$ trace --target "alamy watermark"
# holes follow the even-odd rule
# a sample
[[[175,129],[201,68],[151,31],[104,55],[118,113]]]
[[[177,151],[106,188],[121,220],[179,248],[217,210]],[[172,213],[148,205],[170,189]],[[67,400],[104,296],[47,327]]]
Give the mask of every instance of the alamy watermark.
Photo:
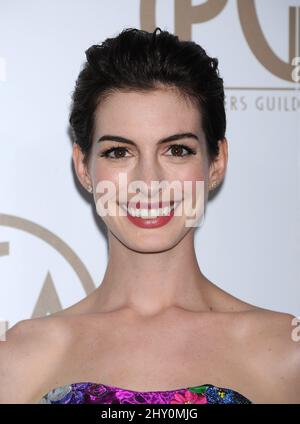
[[[185,227],[196,227],[201,225],[204,219],[205,205],[205,201],[204,180],[198,180],[193,181],[189,180],[182,181],[176,179],[171,182],[165,180],[161,181],[152,180],[150,187],[150,197],[148,197],[149,185],[141,180],[137,180],[127,183],[127,173],[120,173],[118,177],[118,185],[109,180],[102,180],[97,183],[95,193],[100,195],[96,201],[96,208],[97,212],[101,217],[106,216],[127,216],[129,208],[133,208],[138,210],[141,209],[139,205],[145,204],[150,206],[149,211],[143,210],[147,219],[153,219],[156,217],[155,212],[159,209],[157,205],[161,202],[166,203],[170,206],[174,203],[174,208],[172,215],[185,217]],[[128,193],[134,195],[128,202]],[[170,210],[167,209],[165,213],[170,214]]]
[[[300,341],[300,317],[294,317],[292,320],[291,325],[293,326],[297,326],[292,330],[291,334],[291,337],[293,341],[298,342]]]
[[[8,320],[4,320],[0,318],[0,341],[6,341],[6,334],[8,330],[9,322]]]
[[[300,56],[297,56],[292,59],[292,66],[294,66],[294,68],[291,75],[294,82],[300,82]]]

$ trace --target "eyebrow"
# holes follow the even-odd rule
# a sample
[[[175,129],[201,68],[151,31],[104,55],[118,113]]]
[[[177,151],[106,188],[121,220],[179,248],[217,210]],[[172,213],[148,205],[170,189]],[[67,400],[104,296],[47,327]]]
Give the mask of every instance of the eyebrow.
[[[180,133],[169,136],[165,138],[160,139],[157,144],[162,144],[167,142],[174,141],[185,138],[191,138],[195,139],[199,142],[199,139],[197,135],[193,133],[189,132],[185,132],[187,133]],[[130,144],[136,146],[135,142],[131,140],[121,136],[109,135],[103,135],[97,140],[97,144],[99,142],[108,140],[109,141],[117,141],[117,142]]]

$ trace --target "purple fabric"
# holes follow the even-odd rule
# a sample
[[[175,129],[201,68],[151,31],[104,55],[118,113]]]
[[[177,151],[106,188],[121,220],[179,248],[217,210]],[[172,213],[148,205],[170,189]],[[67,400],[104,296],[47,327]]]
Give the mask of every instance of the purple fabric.
[[[88,382],[82,382],[80,383],[74,383],[60,387],[54,389],[45,395],[43,397],[39,403],[62,404],[98,403],[99,404],[210,404],[217,403],[228,404],[232,403],[245,404],[251,404],[251,401],[239,393],[231,389],[219,387],[209,384],[187,388],[163,391],[156,391],[140,392],[132,390],[128,390],[113,386]]]

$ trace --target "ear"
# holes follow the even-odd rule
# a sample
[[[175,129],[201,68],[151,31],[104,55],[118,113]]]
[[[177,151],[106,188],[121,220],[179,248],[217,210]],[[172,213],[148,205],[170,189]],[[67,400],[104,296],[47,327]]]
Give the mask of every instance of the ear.
[[[74,143],[73,146],[73,151],[72,155],[73,159],[74,167],[78,178],[83,187],[88,191],[90,191],[89,188],[92,187],[92,182],[86,165],[84,161],[84,155],[81,150],[80,146],[76,143]]]
[[[216,183],[216,186],[220,184],[224,177],[226,172],[228,160],[228,145],[227,140],[228,139],[224,138],[220,140],[219,139],[218,145],[219,143],[219,153],[213,163],[211,163],[209,171],[209,186],[213,184],[214,183]]]

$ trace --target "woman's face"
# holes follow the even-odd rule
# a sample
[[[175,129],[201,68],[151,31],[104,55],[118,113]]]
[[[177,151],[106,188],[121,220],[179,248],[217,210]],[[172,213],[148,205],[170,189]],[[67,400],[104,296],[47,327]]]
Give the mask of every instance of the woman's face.
[[[192,207],[196,207],[196,181],[199,181],[198,202],[198,214],[202,220],[207,196],[208,165],[205,138],[201,125],[200,111],[190,102],[179,96],[176,91],[169,89],[158,89],[150,92],[115,92],[99,105],[95,114],[94,136],[87,171],[93,190],[98,214],[102,209],[98,205],[109,206],[111,212],[102,217],[109,231],[120,241],[129,248],[141,252],[158,252],[172,248],[196,225],[186,226],[187,219],[195,217],[195,214],[187,216],[184,208],[192,199]],[[139,201],[147,203],[146,210],[152,199],[178,205],[174,212],[164,211],[168,216],[155,218],[157,211],[148,212],[152,219],[132,218],[130,213],[126,216],[126,207],[131,199],[136,198],[136,194],[140,195]],[[151,186],[153,181],[160,182],[164,181],[167,186],[176,180],[177,191]],[[107,180],[111,187],[115,187],[114,197],[103,190],[100,194],[100,186]],[[175,134],[191,134],[172,141],[159,142]],[[137,181],[142,182],[141,189],[129,192],[129,185]],[[184,182],[190,182],[192,189],[184,191]],[[113,137],[121,137],[128,142],[118,141]],[[123,216],[119,214],[119,205],[122,205]],[[103,194],[105,194],[107,203],[103,203]],[[121,173],[125,178],[120,181]],[[138,209],[141,204],[133,205]],[[120,200],[121,193],[125,197]]]

